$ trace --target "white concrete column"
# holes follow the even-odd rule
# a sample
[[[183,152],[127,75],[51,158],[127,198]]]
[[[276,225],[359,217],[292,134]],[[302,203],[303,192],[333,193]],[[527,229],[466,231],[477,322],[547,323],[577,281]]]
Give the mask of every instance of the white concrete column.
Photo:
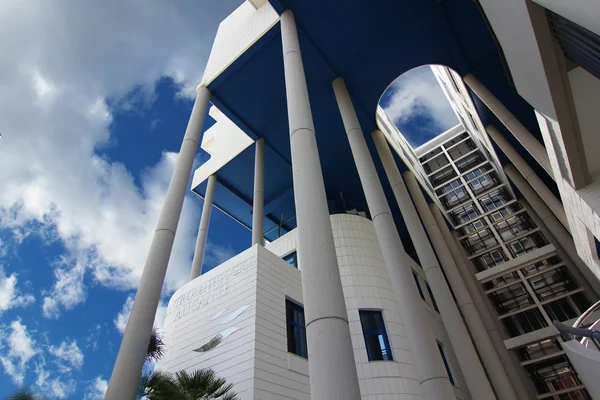
[[[433,218],[417,181],[412,172],[408,171],[404,174],[406,181],[406,187],[398,173],[393,182],[394,191],[399,205],[431,287],[445,326],[450,337],[456,336],[457,346],[452,342],[458,357],[470,357],[464,361],[479,366],[479,361],[470,340],[465,340],[468,335],[455,303],[447,286],[444,277],[424,229],[424,225],[441,263],[444,267],[444,271],[452,289],[465,321],[469,327],[473,340],[488,371],[488,375],[493,384],[498,398],[504,400],[515,399],[516,395],[505,371],[494,349],[493,345],[449,250]],[[476,371],[477,375],[473,377],[479,384],[483,383],[488,384],[487,379],[478,375],[480,371]],[[461,365],[466,378],[473,373],[464,369]],[[473,398],[493,398],[489,396],[480,396],[473,394]],[[435,288],[433,282],[438,282]],[[423,226],[419,220],[420,215]]]
[[[288,10],[281,15],[281,27],[290,136],[296,216],[298,228],[299,258],[302,262],[302,287],[304,302],[311,395],[311,400],[357,400],[361,398],[350,332],[328,208],[305,75],[294,17],[292,11]]]
[[[576,250],[573,238],[547,206],[544,202],[516,169],[513,165],[509,164],[504,167],[504,171],[508,177],[514,184],[537,215],[540,221],[539,225],[545,225],[550,232],[561,245],[568,256],[590,283],[596,284],[598,281],[587,265],[580,258]]]
[[[475,272],[469,261],[461,251],[454,237],[447,226],[443,215],[439,208],[436,204],[429,204],[430,210],[455,263],[479,314],[498,357],[503,367],[503,371],[507,374],[517,399],[521,400],[525,400],[533,398],[534,394],[524,371],[515,358],[506,348],[504,342],[505,338],[501,330],[499,322],[496,317],[496,312],[492,307],[480,284],[475,279]]]
[[[193,259],[191,271],[189,280],[192,280],[196,278],[201,274],[205,249],[213,202],[217,179],[218,178],[214,174],[208,177],[207,185],[199,227]]]
[[[556,197],[527,163],[518,153],[514,148],[493,125],[487,125],[486,131],[515,167],[529,183],[567,230],[569,230],[568,220],[563,206],[560,200]]]
[[[405,253],[386,198],[344,82],[340,77],[333,82],[333,87],[362,186],[372,218],[377,237],[395,296],[397,305],[416,365],[425,399],[454,399],[453,390],[446,373],[431,327],[428,323],[422,301],[417,292],[412,276],[412,271],[407,261]],[[468,374],[471,370],[470,365],[465,365],[463,372],[469,384],[469,389],[475,398],[493,398],[492,390],[479,392],[478,387],[471,387]],[[468,334],[465,329],[460,341],[467,343]],[[459,347],[454,347],[455,343],[452,341],[457,357],[461,358]],[[487,382],[482,369],[479,378]],[[461,320],[460,316],[456,310],[456,319]],[[432,288],[437,283],[429,281]],[[484,397],[477,397],[477,394],[484,394]]]
[[[199,87],[194,105],[168,189],[136,295],[112,373],[105,399],[110,400],[131,400],[135,399],[157,308],[184,199],[188,184],[206,109],[210,98],[210,91],[204,87]]]
[[[590,272],[585,275],[580,271],[583,268],[589,269],[585,263],[579,258],[573,260],[563,245],[554,235],[532,207],[527,200],[521,199],[519,201],[531,219],[540,230],[547,240],[555,246],[558,255],[568,268],[577,282],[585,291],[592,303],[597,299],[600,292],[600,282]],[[574,248],[570,252],[577,252]],[[567,247],[573,241],[567,243]]]
[[[252,245],[258,244],[262,246],[264,242],[263,238],[264,224],[264,139],[260,138],[255,143],[255,159],[254,182],[253,208],[252,231]]]
[[[426,208],[426,202],[420,191],[417,199],[413,197],[418,209],[416,209],[384,136],[382,132],[377,130],[372,135],[387,176],[420,260],[427,274],[440,269],[436,253],[441,261],[463,316],[468,326],[474,341],[499,399],[506,400],[512,400],[518,398],[505,369],[496,351],[487,330],[464,279],[461,275],[449,248],[446,244],[441,231],[433,217],[430,210]],[[441,302],[449,302],[454,305],[453,299],[448,291],[449,298],[441,298],[440,293],[433,290],[438,309]],[[435,250],[431,246],[423,225],[425,224]],[[455,347],[457,354],[461,351]],[[442,314],[444,325],[446,320]],[[443,283],[446,286],[445,279]]]
[[[525,127],[474,75],[470,74],[464,77],[464,81],[501,122],[515,137],[521,144],[525,148],[554,180],[554,176],[547,152],[545,148]]]

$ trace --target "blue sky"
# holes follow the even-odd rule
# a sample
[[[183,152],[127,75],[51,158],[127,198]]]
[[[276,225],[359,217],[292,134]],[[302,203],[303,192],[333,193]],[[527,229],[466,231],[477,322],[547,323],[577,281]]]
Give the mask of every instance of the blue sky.
[[[387,89],[380,100],[380,104],[388,116],[395,124],[411,145],[415,148],[427,142],[455,125],[459,122],[429,66],[421,66],[408,71],[397,78]]]
[[[2,187],[0,194],[0,398],[5,398],[19,387],[31,388],[50,399],[101,399],[118,349],[131,298],[140,275],[191,107],[193,90],[200,79],[219,22],[239,5],[241,0],[208,1],[148,2],[144,0],[109,0],[101,2],[62,2],[32,0],[7,4],[0,15],[0,36],[11,39],[0,42],[0,115],[0,180]],[[202,200],[191,193],[187,196],[165,286],[165,298],[188,277]],[[245,248],[251,235],[232,220],[215,211],[206,260],[209,268]],[[166,309],[164,300],[157,315],[158,324]],[[201,163],[206,155],[199,153],[196,162]]]
[[[48,399],[102,399],[136,288],[192,105],[193,90],[199,81],[219,22],[240,4],[242,0],[183,0],[176,2],[149,2],[145,0],[107,0],[100,2],[31,0],[12,3],[0,13],[0,37],[11,38],[0,42],[0,94],[0,183],[0,399],[23,387],[43,394]],[[188,279],[202,200],[189,192],[186,198],[156,320],[160,327],[169,295]],[[400,127],[420,125],[418,115],[434,110],[441,123],[445,123],[447,115],[418,83],[418,78],[396,82],[385,98],[387,107]],[[251,233],[216,210],[212,216],[205,263],[209,269],[249,246]],[[195,162],[200,165],[208,156],[200,151]],[[407,113],[399,110],[399,104],[408,104],[412,111]]]
[[[45,215],[41,221],[34,219],[1,229],[3,282],[0,297],[10,295],[12,303],[1,313],[0,359],[4,373],[0,387],[0,399],[16,390],[22,378],[23,386],[43,392],[54,393],[56,398],[84,398],[96,384],[104,385],[110,374],[126,319],[127,308],[134,292],[132,287],[124,287],[127,277],[119,277],[116,285],[112,283],[119,273],[112,273],[110,278],[95,278],[94,266],[84,265],[103,262],[92,247],[72,243],[76,239],[63,237],[51,217]],[[130,189],[143,190],[149,175],[162,181],[158,188],[145,191],[164,190],[172,164],[165,161],[165,152],[177,152],[193,102],[188,99],[177,97],[180,87],[170,79],[162,78],[156,85],[153,102],[148,106],[125,110],[107,100],[112,118],[109,128],[111,135],[110,141],[95,152],[98,157],[120,163],[131,175]],[[250,232],[219,212],[214,211],[206,267],[210,268],[247,247],[250,240]],[[178,249],[181,274],[171,277],[173,289],[188,274],[193,248],[194,233],[202,203],[199,197],[188,195],[182,223],[187,239]],[[141,217],[148,220],[144,222],[147,238],[156,219],[156,212],[150,217],[141,215],[123,216],[114,208],[115,218]],[[147,245],[139,244],[143,249],[136,252],[131,261],[135,271],[143,265]],[[15,341],[15,347],[25,349],[25,356],[17,351],[11,356],[11,340]],[[10,146],[12,133],[4,133],[3,146]],[[196,160],[199,165],[207,155],[200,150]],[[5,283],[12,278],[17,282],[13,287]],[[46,299],[58,299],[57,304]],[[166,302],[160,305],[164,312]],[[160,206],[158,199],[153,207]],[[38,381],[46,375],[45,382]]]

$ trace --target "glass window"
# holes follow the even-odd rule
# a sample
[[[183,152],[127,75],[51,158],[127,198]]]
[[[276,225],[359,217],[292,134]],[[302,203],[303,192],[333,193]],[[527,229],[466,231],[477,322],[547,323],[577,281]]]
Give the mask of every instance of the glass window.
[[[449,379],[452,385],[456,385],[452,374],[447,360],[443,349],[443,345],[441,343],[437,342],[438,347],[447,372]]]
[[[287,333],[288,352],[295,354],[301,357],[307,358],[308,356],[306,338],[306,331],[303,307],[289,300],[286,300],[286,311]]]
[[[427,283],[426,282],[426,287],[429,295],[431,299],[433,307],[435,310],[435,311],[439,312],[439,310],[434,297],[431,289],[429,284]]]
[[[369,361],[385,360],[389,361],[393,361],[391,350],[384,323],[381,311],[359,310],[359,314]]]
[[[417,287],[421,298],[424,300],[425,300],[424,294],[421,287],[417,274],[413,271],[413,277],[415,281]]]
[[[295,251],[284,257],[283,258],[284,261],[296,268],[298,268],[298,265],[297,252]]]

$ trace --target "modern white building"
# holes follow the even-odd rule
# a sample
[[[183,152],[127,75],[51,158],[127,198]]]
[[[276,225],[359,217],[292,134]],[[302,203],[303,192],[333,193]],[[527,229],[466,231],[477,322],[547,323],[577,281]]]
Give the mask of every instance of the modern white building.
[[[600,354],[593,345],[599,295],[600,179],[595,159],[598,137],[594,115],[600,102],[600,4],[594,1],[508,0],[389,1],[369,4],[355,0],[248,0],[221,23],[207,65],[110,382],[106,399],[134,399],[152,324],[198,143],[212,157],[193,174],[192,190],[205,199],[189,281],[171,297],[165,328],[167,351],[158,368],[172,372],[210,367],[232,383],[241,399],[430,399],[600,399]],[[414,150],[378,105],[382,94],[395,78],[414,67],[429,64],[461,123]],[[205,274],[201,274],[211,208],[216,207],[252,231],[250,248]],[[202,133],[203,118],[209,104],[214,124]]]
[[[297,257],[297,229],[264,246],[256,245],[189,283],[175,293],[170,302],[164,331],[168,350],[157,368],[172,372],[188,369],[212,368],[234,385],[240,399],[310,399],[309,368],[301,277],[303,261]],[[391,398],[422,399],[414,363],[378,244],[372,221],[363,216],[350,214],[331,215],[331,221],[351,335],[351,340],[359,385],[363,399]],[[470,399],[467,387],[422,269],[414,260],[408,259],[421,299],[421,306],[444,355],[457,399]]]

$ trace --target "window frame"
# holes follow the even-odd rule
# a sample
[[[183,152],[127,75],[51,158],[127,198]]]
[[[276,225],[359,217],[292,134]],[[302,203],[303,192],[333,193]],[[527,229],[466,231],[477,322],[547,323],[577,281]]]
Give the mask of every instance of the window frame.
[[[297,250],[295,250],[282,257],[283,261],[284,261],[293,267],[297,269],[299,269],[298,257]],[[289,261],[294,260],[293,263]]]
[[[440,354],[446,369],[450,383],[454,386],[456,386],[456,385],[451,369],[444,351],[444,345],[440,342],[436,340]]]
[[[384,320],[382,310],[364,309],[359,309],[359,320],[365,343],[365,349],[367,353],[368,362],[377,361],[394,361],[392,350]],[[369,343],[367,340],[367,335],[375,335],[377,336],[381,335],[383,340],[383,344],[385,347],[385,354],[381,350],[382,359],[374,359],[369,347]],[[362,315],[376,315],[380,320],[382,329],[366,330],[362,321]]]
[[[432,291],[430,286],[428,282],[426,282],[426,288],[430,297],[432,303],[432,307],[433,307],[435,311],[439,313],[439,309],[436,302]]]
[[[286,326],[287,348],[287,352],[303,358],[308,359],[308,350],[306,336],[306,328],[305,324],[301,324],[295,321],[288,319],[287,310],[288,312],[288,306],[293,310],[301,313],[304,321],[305,321],[305,317],[304,310],[303,306],[293,301],[288,298],[285,299],[286,311]],[[290,350],[289,329],[294,329],[295,344],[296,348],[296,352]],[[298,354],[303,352],[299,349],[305,349],[307,354]],[[303,331],[303,335],[298,335],[297,330]],[[304,338],[304,343],[302,343],[302,338]]]
[[[415,281],[417,288],[421,298],[425,301],[426,300],[421,285],[419,281],[418,274],[414,271],[412,271],[413,277]]]

